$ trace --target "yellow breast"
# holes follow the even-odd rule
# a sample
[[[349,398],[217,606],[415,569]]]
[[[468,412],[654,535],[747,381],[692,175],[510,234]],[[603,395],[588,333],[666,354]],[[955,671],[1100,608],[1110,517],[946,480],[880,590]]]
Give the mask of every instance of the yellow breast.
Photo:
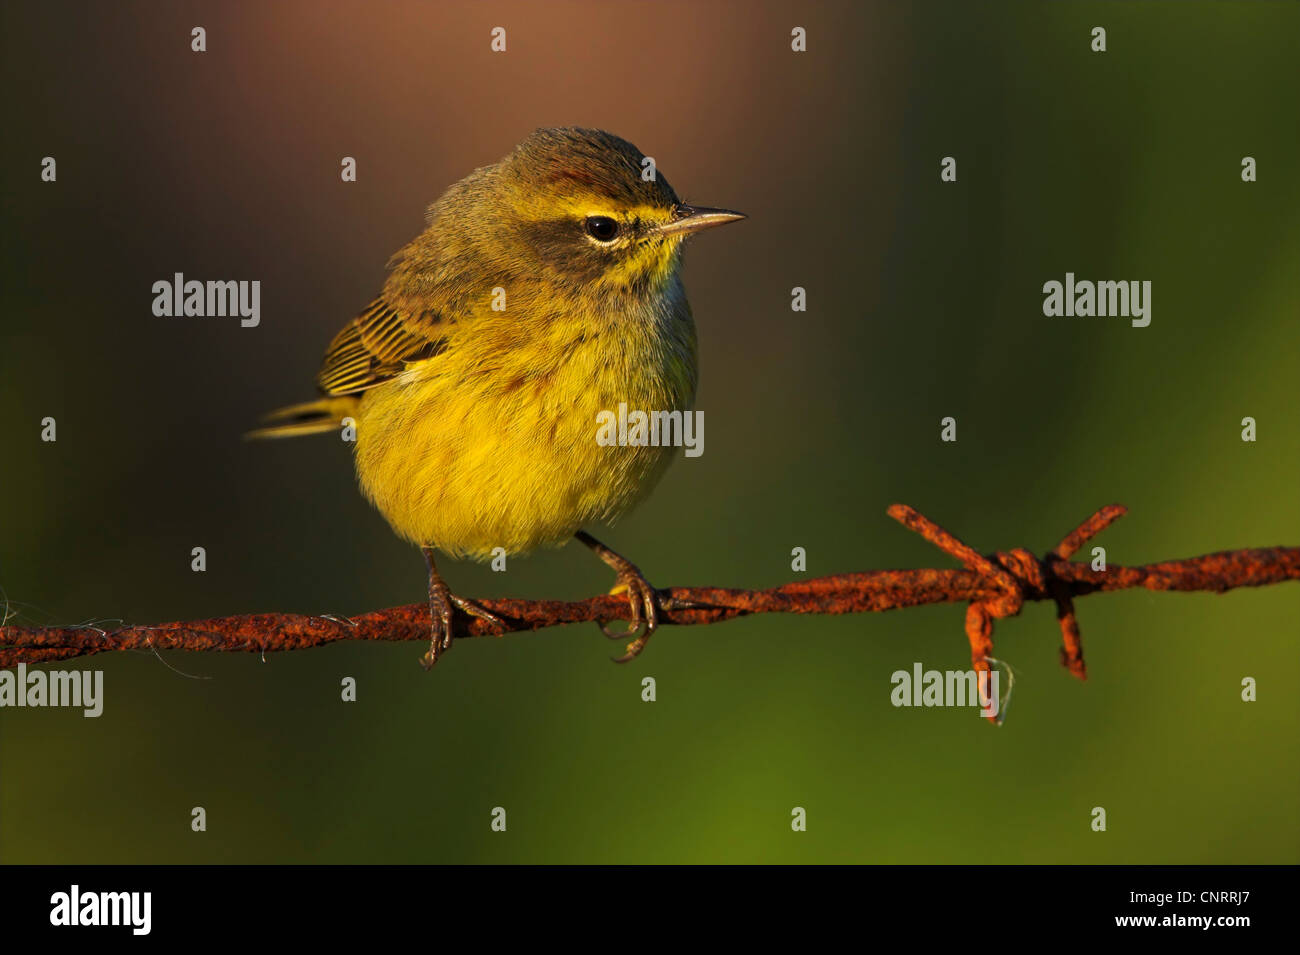
[[[529,322],[505,312],[483,317],[449,339],[447,350],[366,393],[357,413],[356,465],[362,489],[399,535],[417,544],[433,546],[449,554],[488,558],[498,546],[510,555],[565,542],[582,525],[616,519],[651,488],[679,448],[602,445],[597,439],[601,411],[616,412],[620,404],[647,412],[691,409],[697,374],[694,325],[680,285],[676,280],[651,306],[594,316],[555,316]]]

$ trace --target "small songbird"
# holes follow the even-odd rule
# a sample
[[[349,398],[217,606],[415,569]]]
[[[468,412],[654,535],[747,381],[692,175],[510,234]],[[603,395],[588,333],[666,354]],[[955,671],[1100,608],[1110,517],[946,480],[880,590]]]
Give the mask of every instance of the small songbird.
[[[362,490],[399,536],[421,547],[428,565],[432,642],[422,661],[429,668],[451,644],[453,607],[500,626],[499,618],[451,592],[437,570],[433,551],[485,560],[499,547],[510,556],[577,537],[617,573],[615,593],[627,591],[633,621],[624,633],[601,628],[611,638],[633,637],[621,662],[637,656],[657,626],[656,593],[638,568],[582,530],[585,524],[611,521],[631,508],[659,480],[675,449],[662,446],[615,446],[597,441],[599,414],[620,408],[685,413],[692,409],[698,375],[696,331],[679,275],[684,240],[700,230],[744,219],[740,213],[685,204],[637,147],[604,131],[577,128],[538,129],[500,162],[474,171],[429,206],[427,229],[394,256],[383,292],[330,343],[316,382],[324,398],[272,412],[252,437],[281,437],[333,431],[347,423],[355,429],[355,465]]]

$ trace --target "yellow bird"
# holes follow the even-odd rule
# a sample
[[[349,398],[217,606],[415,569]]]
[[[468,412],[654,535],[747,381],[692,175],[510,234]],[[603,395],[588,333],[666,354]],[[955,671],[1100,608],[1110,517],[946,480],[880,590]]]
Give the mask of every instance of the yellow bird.
[[[686,205],[637,147],[604,131],[575,128],[538,129],[500,162],[476,170],[450,188],[428,209],[428,228],[394,256],[381,295],[332,340],[316,381],[325,398],[272,412],[252,437],[280,437],[333,431],[352,418],[356,469],[361,488],[398,535],[421,547],[428,565],[432,640],[422,662],[429,668],[451,644],[453,607],[500,625],[488,611],[451,593],[435,566],[434,551],[484,560],[498,547],[511,556],[576,537],[613,569],[631,604],[633,621],[621,637],[634,635],[621,662],[638,655],[657,625],[656,594],[638,568],[582,530],[585,524],[613,521],[640,500],[660,478],[675,449],[662,446],[612,446],[597,440],[599,416],[620,408],[685,413],[692,409],[698,374],[696,332],[679,274],[684,240],[700,230],[745,218],[737,212]]]

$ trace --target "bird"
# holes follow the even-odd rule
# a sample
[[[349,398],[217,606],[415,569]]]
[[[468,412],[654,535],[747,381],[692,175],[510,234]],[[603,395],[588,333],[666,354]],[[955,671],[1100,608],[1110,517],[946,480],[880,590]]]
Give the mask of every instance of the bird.
[[[620,407],[690,413],[695,399],[699,367],[696,328],[680,275],[684,242],[699,232],[747,218],[741,212],[684,203],[649,158],[628,141],[600,129],[537,128],[500,161],[474,170],[428,206],[425,229],[391,258],[382,291],[331,340],[316,378],[320,398],[272,411],[248,437],[274,439],[353,428],[353,455],[359,487],[398,536],[420,548],[427,563],[431,637],[421,664],[430,669],[452,644],[454,608],[504,630],[499,617],[452,592],[439,572],[434,553],[480,561],[579,540],[615,572],[614,594],[627,593],[632,619],[623,631],[599,624],[610,639],[631,639],[618,663],[636,658],[657,628],[660,609],[656,592],[636,565],[586,532],[587,525],[611,523],[641,501],[660,479],[674,452],[672,446],[611,446],[596,439],[598,415]]]

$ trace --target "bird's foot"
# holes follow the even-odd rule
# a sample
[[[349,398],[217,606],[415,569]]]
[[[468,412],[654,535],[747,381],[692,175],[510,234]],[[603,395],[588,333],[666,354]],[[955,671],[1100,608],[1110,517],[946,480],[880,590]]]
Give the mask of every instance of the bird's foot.
[[[429,585],[429,601],[431,621],[431,637],[430,646],[420,661],[425,670],[431,669],[442,655],[451,648],[453,636],[453,622],[454,608],[474,617],[484,620],[503,633],[506,627],[501,619],[474,602],[454,595],[437,575],[431,577]]]
[[[640,571],[628,561],[625,567],[617,568],[617,581],[610,594],[627,593],[632,613],[632,622],[624,629],[611,629],[606,622],[598,622],[601,632],[609,639],[623,639],[635,635],[621,657],[614,658],[614,662],[625,663],[637,657],[642,651],[658,626],[658,605],[656,591]]]
[[[658,626],[658,594],[638,568],[624,557],[606,546],[584,531],[578,530],[574,536],[599,556],[601,560],[616,572],[616,584],[609,594],[627,592],[632,612],[632,623],[624,630],[610,630],[607,621],[597,621],[602,633],[610,639],[623,639],[635,635],[634,639],[627,645],[625,655],[613,659],[619,663],[628,662],[639,655]]]

